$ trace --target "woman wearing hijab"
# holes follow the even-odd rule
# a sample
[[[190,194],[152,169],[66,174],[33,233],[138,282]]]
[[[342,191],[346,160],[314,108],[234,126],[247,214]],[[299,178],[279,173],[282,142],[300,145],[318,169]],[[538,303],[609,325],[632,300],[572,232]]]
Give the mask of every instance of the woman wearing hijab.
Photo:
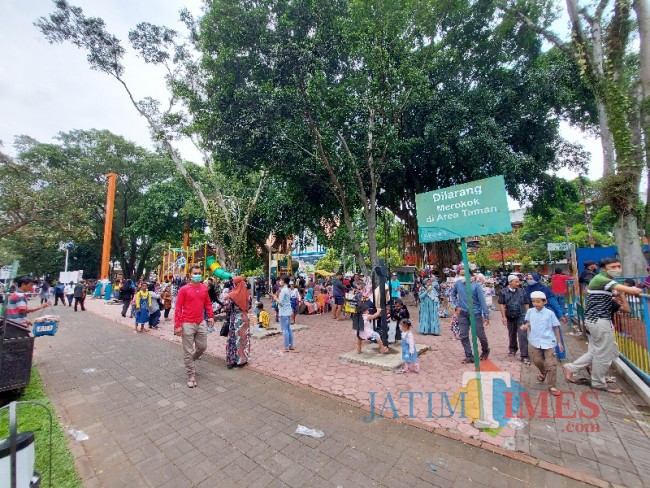
[[[438,311],[439,299],[434,278],[427,278],[420,290],[419,295],[420,302],[419,315],[419,333],[426,334],[440,335],[440,323]]]
[[[537,273],[528,273],[525,278],[528,286],[526,287],[525,291],[528,296],[528,301],[530,304],[530,296],[532,292],[539,291],[545,294],[547,300],[545,306],[547,308],[554,312],[554,313],[559,320],[566,324],[566,320],[564,310],[561,308],[555,295],[550,288],[545,285],[541,282],[541,276]],[[561,360],[566,359],[566,349],[560,350],[558,345],[555,350],[557,359]],[[559,329],[562,346],[564,347],[564,342],[561,327]]]
[[[317,304],[314,297],[314,288],[310,287],[305,294],[303,300],[303,304],[305,305],[307,314],[311,314],[316,313],[317,309]]]
[[[227,368],[242,367],[246,365],[250,356],[250,333],[248,315],[248,292],[244,280],[242,276],[236,276],[232,279],[234,285],[232,291],[226,295],[227,304],[230,308],[230,322],[226,350],[226,356]]]

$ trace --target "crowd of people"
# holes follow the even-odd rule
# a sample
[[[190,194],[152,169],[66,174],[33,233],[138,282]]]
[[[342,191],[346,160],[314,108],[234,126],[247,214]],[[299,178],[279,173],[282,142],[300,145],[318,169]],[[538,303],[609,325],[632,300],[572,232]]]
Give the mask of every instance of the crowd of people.
[[[361,353],[364,340],[378,343],[380,353],[388,354],[390,344],[402,341],[403,373],[420,371],[414,337],[415,333],[437,336],[441,334],[440,318],[450,317],[451,336],[461,342],[464,364],[475,363],[470,336],[472,314],[481,351],[479,360],[488,360],[490,349],[485,327],[489,325],[491,310],[500,312],[510,357],[518,356],[525,365],[534,364],[539,370],[538,380],[546,383],[552,395],[559,395],[556,385],[557,359],[567,358],[560,325],[566,321],[565,301],[568,281],[572,279],[558,268],[548,279],[537,273],[497,273],[491,278],[478,271],[471,271],[469,289],[464,267],[458,266],[441,274],[425,269],[405,287],[394,272],[386,282],[384,299],[368,277],[338,273],[330,277],[283,276],[271,281],[268,292],[276,323],[282,329],[285,353],[296,351],[292,328],[299,314],[330,314],[333,320],[340,321],[350,316],[356,336],[356,350]],[[204,277],[201,267],[191,266],[188,278],[142,281],[124,280],[113,285],[107,282],[56,283],[24,277],[11,284],[7,306],[8,318],[28,325],[27,314],[59,304],[83,311],[87,295],[122,303],[121,316],[133,319],[135,333],[158,328],[161,320],[171,321],[170,313],[174,308],[174,333],[181,336],[189,387],[197,386],[195,362],[207,348],[207,335],[215,330],[217,316],[225,317],[220,333],[227,337],[226,362],[229,369],[246,366],[250,357],[250,324],[263,328],[271,328],[271,316],[261,300],[268,288],[262,278],[247,281],[241,275],[225,281]],[[616,310],[629,311],[627,295],[638,295],[647,284],[619,283],[620,262],[613,258],[604,258],[598,267],[594,261],[586,261],[579,282],[587,291],[586,312],[586,331],[590,336],[588,353],[563,367],[568,382],[587,382],[593,387],[617,393],[621,391],[609,387],[605,374],[617,353],[611,316]],[[409,309],[403,301],[409,292],[418,310],[418,328],[413,331]],[[41,306],[29,308],[27,304],[31,297],[38,297]],[[383,312],[378,305],[383,300],[386,304],[384,321],[379,320]],[[473,305],[470,311],[468,289],[471,293]],[[589,378],[576,378],[584,370]]]

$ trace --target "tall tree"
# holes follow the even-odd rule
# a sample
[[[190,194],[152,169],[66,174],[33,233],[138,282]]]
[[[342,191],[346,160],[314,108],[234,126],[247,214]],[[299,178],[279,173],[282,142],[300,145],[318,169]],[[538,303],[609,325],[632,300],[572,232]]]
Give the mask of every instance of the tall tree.
[[[536,31],[547,40],[573,56],[580,70],[581,77],[593,93],[598,105],[599,124],[605,162],[603,194],[618,217],[614,232],[625,275],[632,276],[642,275],[647,264],[640,247],[638,217],[635,211],[642,171],[648,162],[648,123],[647,108],[650,103],[650,21],[648,17],[648,0],[636,0],[633,8],[631,0],[602,0],[594,4],[581,3],[577,0],[566,0],[566,6],[571,25],[571,41],[564,41],[545,27],[529,17],[529,12],[535,9],[534,2],[502,2],[502,7],[517,19]],[[635,11],[642,51],[636,53],[630,44],[634,28],[633,10]]]
[[[12,247],[17,254],[27,256],[25,242],[29,241],[32,247],[51,248],[58,258],[54,261],[54,272],[62,268],[61,252],[57,250],[59,242],[73,240],[76,244],[71,253],[72,263],[84,263],[86,257],[92,259],[101,247],[105,219],[106,173],[118,173],[118,180],[113,221],[112,258],[119,260],[125,277],[139,278],[153,267],[153,261],[160,258],[152,253],[158,243],[180,241],[186,219],[192,229],[204,230],[205,222],[198,200],[174,170],[166,155],[153,153],[107,131],[90,130],[61,133],[56,137],[58,144],[43,144],[24,136],[18,137],[16,163],[33,170],[39,169],[39,177],[51,182],[51,175],[56,175],[56,192],[65,199],[49,201],[50,193],[28,171],[22,176],[31,178],[24,183],[27,188],[34,188],[33,199],[46,205],[64,221],[57,228],[44,221],[25,228],[11,239]],[[188,167],[198,177],[201,167]],[[93,246],[97,249],[94,254],[87,249]],[[84,264],[84,270],[89,271],[93,269]]]
[[[126,51],[119,39],[108,31],[103,20],[95,17],[86,17],[81,8],[71,5],[65,0],[54,0],[56,11],[47,17],[40,18],[34,23],[51,43],[71,43],[87,52],[90,68],[109,75],[122,85],[135,109],[147,122],[152,133],[152,137],[170,157],[177,169],[198,197],[209,222],[213,240],[217,246],[221,262],[228,268],[238,267],[247,244],[250,221],[265,183],[265,173],[249,174],[240,182],[235,192],[230,190],[232,181],[224,179],[219,155],[204,151],[208,146],[194,130],[191,114],[186,111],[183,103],[189,96],[198,97],[204,96],[202,69],[192,58],[192,49],[198,41],[195,31],[194,21],[188,11],[181,11],[181,17],[190,30],[186,42],[173,29],[140,22],[129,34],[129,41],[136,54],[146,63],[163,67],[166,73],[165,79],[170,89],[170,95],[164,106],[161,102],[150,97],[137,101],[124,78],[125,68],[123,62]],[[187,136],[203,151],[207,178],[196,179],[174,145],[175,138]],[[185,97],[179,97],[178,92],[184,93]]]
[[[47,227],[53,231],[59,231],[69,236],[86,233],[88,229],[86,216],[79,207],[66,205],[70,200],[83,191],[83,186],[77,179],[69,180],[70,175],[58,168],[49,167],[44,161],[31,162],[12,158],[0,151],[0,239],[7,237],[28,227]],[[21,146],[21,141],[18,141],[18,150]]]

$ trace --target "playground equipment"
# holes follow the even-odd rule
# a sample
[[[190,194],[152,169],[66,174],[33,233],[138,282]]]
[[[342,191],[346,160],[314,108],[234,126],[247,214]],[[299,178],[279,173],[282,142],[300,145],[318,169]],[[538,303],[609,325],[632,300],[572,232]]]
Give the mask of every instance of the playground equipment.
[[[106,175],[108,183],[105,223],[100,276],[100,279],[109,279],[109,269],[111,249],[112,228],[113,220],[115,198],[117,179],[118,175],[115,173],[110,173]]]
[[[158,269],[158,276],[159,280],[172,279],[179,277],[185,278],[189,269],[193,266],[197,265],[202,269],[204,274],[212,273],[215,277],[225,280],[231,278],[232,274],[223,269],[214,256],[208,255],[214,252],[206,243],[202,247],[192,246],[189,245],[189,232],[187,229],[184,236],[184,243],[182,247],[175,248],[169,247],[167,251],[163,253],[162,262]]]
[[[219,279],[226,280],[231,278],[232,274],[224,270],[214,257],[210,256],[206,259],[205,263],[207,267],[214,276]]]

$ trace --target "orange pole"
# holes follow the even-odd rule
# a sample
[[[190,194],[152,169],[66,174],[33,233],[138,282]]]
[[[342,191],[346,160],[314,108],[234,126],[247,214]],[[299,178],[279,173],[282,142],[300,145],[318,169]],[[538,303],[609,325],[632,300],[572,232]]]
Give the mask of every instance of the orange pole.
[[[104,235],[100,277],[100,279],[109,279],[109,266],[111,250],[112,229],[114,210],[117,176],[116,172],[107,174],[108,186]]]

